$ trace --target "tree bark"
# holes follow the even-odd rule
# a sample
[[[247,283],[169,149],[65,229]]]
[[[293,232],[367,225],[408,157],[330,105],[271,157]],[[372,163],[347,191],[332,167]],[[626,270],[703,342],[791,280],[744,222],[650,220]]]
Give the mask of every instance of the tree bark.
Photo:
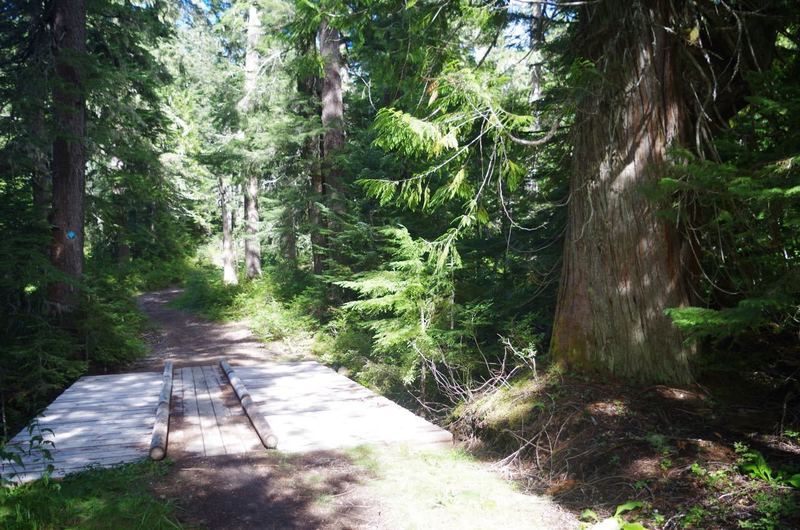
[[[261,261],[261,250],[259,230],[260,219],[258,208],[258,201],[259,179],[257,174],[251,169],[245,184],[244,202],[245,210],[245,258],[246,274],[249,279],[260,277],[262,274]]]
[[[122,266],[129,264],[131,256],[131,248],[129,240],[129,236],[131,228],[130,224],[130,213],[125,204],[124,194],[125,190],[118,186],[115,186],[111,189],[114,196],[113,202],[116,210],[116,222],[117,226],[114,234],[115,248],[115,256],[118,264]]]
[[[262,273],[261,264],[261,250],[259,230],[260,220],[258,205],[259,177],[255,167],[248,163],[246,170],[246,176],[244,185],[245,249],[245,265],[247,277],[251,279],[260,277]],[[240,103],[240,110],[246,115],[254,108],[254,95],[257,84],[259,65],[259,55],[257,49],[258,42],[261,37],[261,24],[259,10],[251,4],[248,14],[247,41],[245,64],[244,96]]]
[[[327,239],[323,233],[324,229],[321,209],[319,203],[324,200],[325,189],[323,175],[320,162],[321,152],[320,138],[315,135],[307,140],[307,148],[311,161],[310,176],[313,199],[309,205],[309,219],[311,227],[312,259],[312,270],[315,275],[321,275],[324,270],[324,252],[327,245]]]
[[[257,85],[258,74],[260,66],[260,59],[257,47],[262,34],[262,29],[260,15],[259,11],[255,5],[250,5],[248,12],[248,19],[246,45],[245,66],[244,93],[242,100],[239,103],[240,110],[245,113],[253,109],[254,105],[254,95]]]
[[[343,212],[341,173],[336,157],[345,145],[344,126],[344,112],[342,92],[342,76],[343,60],[340,50],[341,36],[338,30],[329,26],[327,19],[323,18],[320,24],[319,33],[320,54],[322,58],[324,73],[321,98],[321,120],[324,129],[322,151],[322,180],[330,195],[329,200],[331,209],[338,214]]]
[[[530,82],[531,86],[529,101],[533,103],[542,98],[542,80],[541,49],[544,43],[544,34],[543,3],[536,2],[531,4],[530,43],[531,48],[533,52],[533,61],[530,74],[531,78]],[[533,128],[539,129],[539,124],[538,115]]]
[[[232,212],[228,209],[230,189],[221,176],[218,179],[218,186],[220,201],[220,206],[222,225],[222,235],[223,283],[227,285],[238,285],[238,280],[236,266],[236,259],[232,232],[233,230]]]
[[[341,36],[338,30],[330,26],[326,18],[322,18],[318,31],[319,51],[323,65],[322,91],[320,95],[321,107],[321,119],[324,130],[321,141],[316,150],[319,154],[318,163],[312,167],[311,180],[314,195],[324,201],[334,214],[344,213],[344,204],[342,199],[341,174],[336,157],[344,146],[344,127],[341,71],[343,66],[342,56],[340,50]],[[322,249],[328,246],[328,242],[322,230],[336,230],[335,221],[329,218],[326,222],[317,204],[311,203],[309,215],[312,226],[313,269],[315,274],[322,274],[324,267]]]
[[[282,246],[284,258],[291,263],[295,263],[297,260],[297,235],[295,217],[295,211],[291,205],[284,207],[282,223],[283,227],[282,236]]]
[[[44,94],[38,102],[32,116],[29,130],[31,146],[31,185],[34,210],[42,221],[46,221],[52,204],[50,160],[50,149],[43,149],[42,144],[45,136],[44,115]]]
[[[324,250],[327,245],[323,231],[321,210],[318,204],[324,200],[325,189],[320,164],[322,154],[321,137],[316,134],[310,134],[304,141],[302,152],[303,158],[309,161],[309,182],[311,190],[307,211],[311,243],[312,265],[312,270],[315,275],[322,274],[324,266]],[[315,75],[306,74],[297,78],[297,86],[298,92],[306,96],[311,105],[303,105],[300,109],[300,114],[307,119],[320,115],[320,101],[319,78]],[[316,46],[312,38],[298,45],[298,53],[310,55],[316,52]]]
[[[664,312],[668,308],[687,305],[689,300],[685,246],[675,222],[657,216],[659,206],[642,195],[642,187],[658,181],[668,160],[668,148],[687,143],[692,121],[686,116],[678,58],[679,40],[666,30],[679,25],[671,16],[669,0],[631,3],[617,0],[597,3],[582,9],[579,34],[582,56],[591,59],[598,71],[578,109],[564,260],[551,346],[552,355],[568,368],[584,372],[607,373],[631,379],[683,383],[691,381],[689,362],[693,351]],[[596,24],[614,22],[607,32],[598,32]]]
[[[55,59],[55,78],[53,86],[53,97],[56,134],[53,145],[53,194],[51,259],[55,267],[73,280],[79,280],[83,274],[84,253],[85,146],[86,121],[84,90],[81,73],[77,63],[86,52],[86,16],[84,0],[55,0],[53,7],[53,52]],[[62,282],[53,283],[49,289],[49,300],[57,311],[71,310],[77,302],[77,287],[74,282]]]

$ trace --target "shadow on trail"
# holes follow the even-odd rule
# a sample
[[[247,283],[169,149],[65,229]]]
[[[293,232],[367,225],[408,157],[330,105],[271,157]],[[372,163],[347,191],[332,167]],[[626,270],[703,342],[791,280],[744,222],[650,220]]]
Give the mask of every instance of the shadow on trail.
[[[296,455],[276,453],[206,458],[185,458],[177,462],[156,489],[161,495],[175,499],[182,513],[181,522],[211,529],[261,528],[265,529],[358,528],[374,523],[377,511],[372,503],[358,498],[359,487],[369,477],[362,467],[357,467],[350,457],[336,452],[325,451]]]

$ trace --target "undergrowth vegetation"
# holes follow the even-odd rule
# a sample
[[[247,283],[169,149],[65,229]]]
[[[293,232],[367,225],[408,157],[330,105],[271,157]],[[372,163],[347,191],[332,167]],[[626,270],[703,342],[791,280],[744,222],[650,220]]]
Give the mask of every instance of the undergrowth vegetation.
[[[0,405],[2,409],[3,437],[10,438],[58,393],[82,375],[116,370],[146,354],[147,349],[141,335],[150,327],[146,317],[136,306],[135,295],[144,290],[171,284],[183,277],[188,267],[183,259],[157,266],[149,262],[134,262],[121,269],[107,264],[89,263],[80,304],[70,314],[52,314],[45,309],[45,288],[42,279],[0,292],[7,294],[5,301],[12,310],[3,314],[0,336],[4,351],[0,359]]]
[[[263,278],[238,285],[225,285],[219,274],[219,269],[203,257],[194,261],[186,273],[184,284],[184,292],[171,304],[175,307],[192,311],[206,318],[214,320],[243,320],[247,322],[253,333],[263,340],[278,340],[314,330],[313,319],[305,306],[307,301],[304,295],[285,291],[286,284],[285,270],[277,266],[265,266]]]
[[[176,508],[168,501],[154,497],[150,486],[168,471],[170,465],[166,463],[145,462],[108,469],[91,470],[70,476],[60,481],[45,479],[12,488],[0,488],[0,527],[10,530],[38,528],[43,529],[69,528],[106,529],[114,528],[171,529],[181,528],[176,517]]]

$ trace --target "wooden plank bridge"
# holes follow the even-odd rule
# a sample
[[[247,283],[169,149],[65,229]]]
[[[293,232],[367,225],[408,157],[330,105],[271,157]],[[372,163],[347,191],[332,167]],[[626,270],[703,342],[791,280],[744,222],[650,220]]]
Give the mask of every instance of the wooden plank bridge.
[[[37,417],[31,428],[24,429],[11,440],[7,447],[21,449],[20,462],[5,460],[0,463],[0,474],[10,480],[19,482],[37,479],[51,466],[51,476],[59,477],[91,467],[108,467],[147,458],[152,446],[160,440],[169,457],[228,455],[262,451],[277,438],[277,450],[289,452],[332,450],[366,444],[407,444],[411,446],[451,446],[453,439],[451,434],[317,362],[305,361],[288,363],[265,363],[257,366],[229,367],[229,374],[218,365],[186,366],[169,371],[167,376],[151,372],[83,377],[66,390]],[[50,458],[35,450],[25,454],[37,437],[49,443]],[[160,400],[170,417],[156,419]],[[159,421],[165,422],[161,429],[169,435],[159,439]]]
[[[0,472],[5,477],[20,482],[39,478],[48,465],[53,465],[52,477],[61,477],[68,473],[82,470],[89,466],[104,466],[137,460],[147,456],[162,382],[161,373],[130,373],[126,374],[83,377],[66,390],[38,416],[29,429],[25,429],[11,439],[7,447],[13,451],[16,447],[21,453],[21,463],[3,460]],[[52,460],[45,458],[41,451],[30,450],[38,436],[46,443],[42,446],[51,453]]]

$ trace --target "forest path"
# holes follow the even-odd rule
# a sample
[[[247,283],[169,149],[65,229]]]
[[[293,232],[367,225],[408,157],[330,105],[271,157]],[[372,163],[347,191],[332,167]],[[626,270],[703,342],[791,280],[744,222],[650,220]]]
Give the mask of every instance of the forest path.
[[[362,529],[447,528],[562,529],[577,528],[577,520],[547,498],[522,494],[489,470],[487,465],[464,458],[459,452],[447,450],[419,450],[403,446],[387,447],[363,446],[354,448],[305,451],[294,454],[262,450],[216,456],[169,454],[174,463],[162,480],[152,486],[160,497],[177,501],[181,522],[190,528]],[[140,306],[159,328],[149,356],[138,363],[133,369],[158,371],[166,360],[172,360],[177,372],[213,364],[223,357],[242,368],[244,375],[266,363],[306,360],[311,356],[287,342],[261,343],[254,337],[244,322],[215,324],[167,305],[181,293],[178,288],[143,294],[139,300]]]
[[[226,359],[232,364],[240,366],[257,365],[266,361],[303,360],[312,358],[301,349],[299,353],[290,340],[265,343],[256,338],[244,322],[219,323],[206,320],[182,310],[169,307],[169,303],[179,297],[183,291],[179,287],[141,294],[138,299],[138,305],[158,328],[157,332],[148,337],[152,351],[148,356],[135,363],[129,370],[138,371],[161,371],[165,360],[172,360],[176,368],[187,366],[216,365],[219,360]]]

